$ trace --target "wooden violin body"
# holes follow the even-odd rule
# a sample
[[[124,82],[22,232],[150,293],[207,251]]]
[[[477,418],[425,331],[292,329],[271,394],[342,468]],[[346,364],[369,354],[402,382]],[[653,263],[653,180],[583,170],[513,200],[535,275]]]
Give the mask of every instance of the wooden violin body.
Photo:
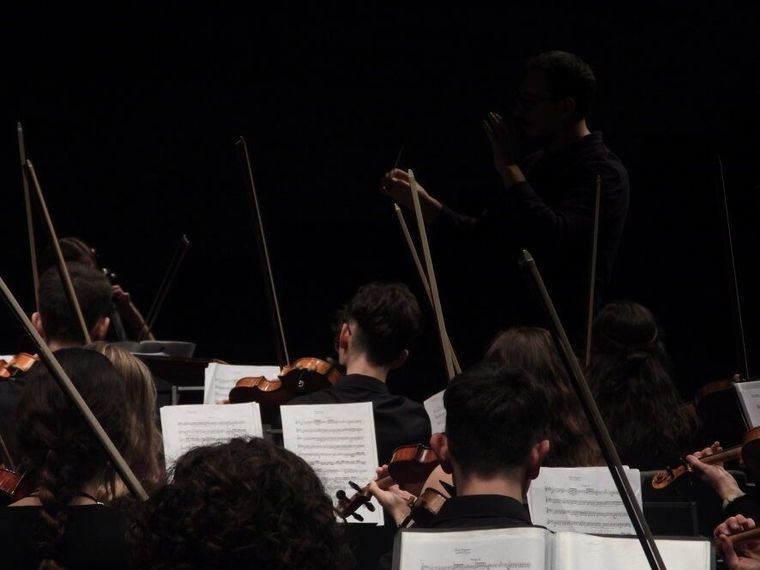
[[[298,396],[309,394],[330,387],[338,381],[342,376],[333,363],[317,358],[309,357],[299,359],[284,367],[278,378],[272,379],[261,377],[248,377],[238,380],[230,392],[229,399],[230,403],[256,402],[260,404],[262,415],[262,420],[265,424],[274,425],[279,424],[279,407]]]
[[[399,447],[394,452],[388,467],[389,475],[376,481],[377,485],[382,489],[387,489],[396,484],[413,495],[419,495],[422,487],[430,474],[440,463],[436,453],[429,447],[419,444],[412,444]],[[362,522],[363,517],[355,512],[362,506],[366,506],[368,510],[374,511],[374,506],[370,503],[371,497],[368,484],[361,488],[354,482],[348,483],[356,492],[350,497],[342,490],[337,492],[338,504],[335,508],[335,512],[344,520],[351,516]],[[414,503],[410,501],[410,508]]]
[[[713,464],[731,460],[740,459],[751,474],[760,474],[760,426],[746,432],[741,446],[736,446],[714,454],[701,458],[700,461],[707,464]],[[662,489],[667,487],[684,475],[689,472],[687,465],[683,463],[677,467],[664,470],[653,477],[651,484],[654,489]]]
[[[22,352],[14,356],[8,361],[0,358],[0,379],[9,379],[21,372],[27,372],[38,360],[37,356]]]
[[[5,506],[20,500],[29,495],[32,490],[32,486],[25,476],[12,470],[0,466],[0,505]]]

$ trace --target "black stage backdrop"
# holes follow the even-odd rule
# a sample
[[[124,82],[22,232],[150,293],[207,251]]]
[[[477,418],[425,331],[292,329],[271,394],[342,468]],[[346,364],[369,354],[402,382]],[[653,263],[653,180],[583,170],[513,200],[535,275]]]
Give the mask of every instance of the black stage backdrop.
[[[609,3],[603,8],[559,7],[555,3],[503,4],[492,11],[366,2],[360,8],[320,3],[249,3],[244,7],[189,9],[187,3],[119,13],[26,11],[4,17],[4,92],[9,93],[0,122],[2,199],[2,274],[29,310],[33,302],[15,138],[15,121],[24,121],[28,150],[40,177],[60,235],[78,235],[94,245],[139,305],[147,310],[180,234],[186,233],[194,244],[156,326],[159,337],[197,341],[199,355],[243,363],[274,362],[274,351],[251,220],[250,199],[241,182],[233,141],[241,134],[248,136],[292,356],[331,354],[331,316],[360,284],[374,280],[404,280],[425,300],[389,202],[377,193],[378,181],[405,144],[402,167],[412,167],[429,190],[451,205],[475,214],[499,185],[479,122],[487,111],[507,106],[521,60],[544,49],[564,49],[578,53],[594,67],[599,81],[598,105],[590,121],[629,167],[632,191],[631,210],[609,297],[643,302],[659,316],[673,355],[678,383],[686,397],[701,384],[736,370],[732,319],[720,218],[713,186],[715,153],[722,153],[726,167],[752,370],[760,372],[760,273],[758,266],[760,53],[758,8],[751,2],[714,2],[677,6]],[[439,235],[431,228],[433,253],[452,341],[464,363],[472,363],[508,317],[499,313],[498,295],[510,295],[510,283],[500,281],[500,267],[516,262],[480,244]],[[391,377],[392,389],[423,399],[444,384],[431,312],[425,303],[430,325],[408,366]],[[0,353],[15,350],[18,326],[4,313],[0,315]]]

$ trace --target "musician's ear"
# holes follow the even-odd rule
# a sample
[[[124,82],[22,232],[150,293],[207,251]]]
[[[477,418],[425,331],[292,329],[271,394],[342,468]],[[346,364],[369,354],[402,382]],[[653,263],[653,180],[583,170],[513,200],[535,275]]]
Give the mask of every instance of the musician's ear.
[[[35,329],[42,338],[46,338],[41,316],[39,312],[34,312],[31,317],[31,321]]]
[[[349,345],[349,341],[352,333],[348,324],[345,322],[341,325],[338,337],[338,346],[340,349],[347,350]]]
[[[544,439],[533,446],[529,454],[526,466],[526,475],[529,481],[538,477],[540,470],[540,468],[544,460],[550,449],[550,440]]]
[[[95,324],[90,332],[91,339],[94,341],[105,340],[110,324],[110,317],[104,316],[97,320]]]
[[[394,370],[402,366],[406,362],[409,357],[409,350],[404,349],[396,359],[391,362],[390,367],[391,370]]]
[[[453,473],[453,466],[451,462],[451,457],[448,445],[448,439],[445,433],[434,433],[431,437],[430,442],[430,446],[435,452],[440,460],[443,471],[449,474]]]

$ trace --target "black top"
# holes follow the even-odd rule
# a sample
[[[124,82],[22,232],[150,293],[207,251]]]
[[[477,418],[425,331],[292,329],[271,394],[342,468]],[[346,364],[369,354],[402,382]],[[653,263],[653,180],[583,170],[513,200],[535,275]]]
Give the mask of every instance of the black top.
[[[17,409],[27,382],[26,375],[22,373],[20,376],[5,380],[0,380],[0,437],[2,437],[8,447],[14,463],[19,461],[18,437],[16,425],[17,423]],[[0,452],[0,463],[6,463],[6,457]]]
[[[600,132],[595,132],[554,152],[540,151],[527,157],[521,166],[527,180],[500,192],[491,206],[478,218],[461,215],[444,206],[438,220],[442,225],[463,230],[484,232],[487,237],[498,240],[502,250],[486,257],[501,264],[516,263],[520,249],[527,248],[534,257],[566,327],[575,332],[582,330],[588,295],[596,175],[601,176],[602,195],[601,199],[596,282],[598,299],[602,297],[611,276],[613,265],[621,239],[629,203],[629,184],[627,171],[618,157],[605,146]],[[522,314],[522,320],[536,320],[536,316]],[[511,309],[518,311],[525,305],[523,300]]]
[[[424,527],[431,528],[473,528],[494,526],[499,527],[511,527],[532,526],[532,524],[528,510],[521,502],[513,498],[500,495],[471,495],[469,496],[456,496],[449,499],[445,502],[436,516]]]
[[[126,525],[121,511],[102,505],[83,505],[69,508],[68,519],[61,549],[63,565],[70,570],[103,568],[114,569],[130,569],[130,554],[125,537]],[[36,534],[43,524],[39,507],[29,506],[27,507],[8,507],[0,509],[0,549],[4,568],[25,569],[37,569],[40,559]]]
[[[390,394],[385,383],[372,377],[358,374],[350,374],[343,377],[330,388],[293,399],[289,404],[324,404],[372,402],[379,460],[381,465],[389,462],[395,449],[400,446],[408,444],[429,444],[431,433],[429,417],[422,405],[402,396]]]

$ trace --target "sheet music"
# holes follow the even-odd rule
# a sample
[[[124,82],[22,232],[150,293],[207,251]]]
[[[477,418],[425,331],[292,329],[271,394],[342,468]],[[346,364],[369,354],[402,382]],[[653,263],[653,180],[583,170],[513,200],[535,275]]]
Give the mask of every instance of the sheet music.
[[[446,411],[444,405],[443,398],[445,390],[443,390],[424,401],[424,405],[425,409],[428,414],[431,423],[432,433],[441,433],[445,432]]]
[[[760,426],[760,381],[752,381],[748,382],[742,382],[734,384],[736,391],[744,413],[745,418],[751,427],[755,427]]]
[[[394,565],[394,570],[524,570],[543,570],[552,566],[551,534],[544,529],[534,528],[510,528],[439,532],[416,532],[402,531],[396,545],[401,550],[398,554],[398,566]]]
[[[604,467],[589,467],[587,468],[541,468],[539,477],[532,482],[527,495],[529,508],[533,524],[544,526],[553,531],[569,531],[599,534],[635,534],[634,530],[608,468]],[[640,475],[639,471],[624,467],[639,506],[642,500]]]
[[[274,379],[280,374],[280,370],[279,366],[269,365],[255,366],[245,365],[230,365],[215,363],[210,363],[205,370],[204,393],[204,404],[214,404],[220,401],[228,398],[230,391],[238,380],[244,377],[250,377],[263,376],[270,379]]]
[[[372,403],[338,404],[288,405],[280,407],[282,421],[284,447],[302,457],[314,469],[321,480],[329,497],[337,504],[336,492],[343,489],[349,497],[355,492],[347,485],[350,480],[362,487],[374,477],[378,461]],[[373,497],[372,502],[376,509],[373,513],[363,506],[357,511],[367,523],[383,524],[383,510]],[[356,522],[352,517],[349,522]]]
[[[574,533],[559,533],[554,536],[556,564],[557,570],[583,570],[594,569],[637,570],[649,568],[645,554],[637,538],[603,537]],[[664,563],[668,570],[710,570],[713,557],[710,540],[679,540],[657,539],[656,542]]]
[[[240,404],[224,405],[190,405],[164,406],[160,410],[165,455],[167,468],[173,465],[180,456],[190,449],[200,446],[229,441],[236,437],[263,437],[263,430],[258,402]]]

